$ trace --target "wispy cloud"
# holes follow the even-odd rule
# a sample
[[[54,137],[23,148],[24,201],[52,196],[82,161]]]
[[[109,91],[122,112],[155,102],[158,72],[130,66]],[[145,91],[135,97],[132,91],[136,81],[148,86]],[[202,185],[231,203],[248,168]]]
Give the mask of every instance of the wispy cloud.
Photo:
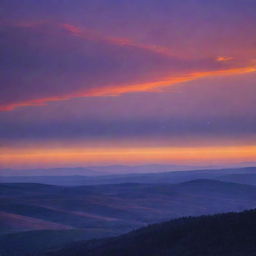
[[[0,98],[0,111],[9,111],[19,107],[43,105],[52,102],[84,97],[109,96],[117,96],[126,93],[158,91],[166,87],[205,77],[244,74],[256,71],[255,66],[237,61],[228,62],[232,57],[218,57],[194,59],[185,59],[175,55],[167,48],[160,46],[140,44],[128,39],[109,37],[103,36],[96,32],[68,24],[41,22],[35,23],[24,22],[18,24],[2,25],[4,37],[2,46],[7,49],[3,57],[2,70],[6,71],[3,76],[2,84],[3,92]]]

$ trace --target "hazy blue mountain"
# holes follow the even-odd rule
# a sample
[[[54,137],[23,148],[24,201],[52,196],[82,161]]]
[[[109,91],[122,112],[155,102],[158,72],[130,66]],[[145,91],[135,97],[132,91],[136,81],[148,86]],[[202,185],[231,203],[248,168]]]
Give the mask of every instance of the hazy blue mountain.
[[[242,174],[235,174],[223,175],[216,178],[217,179],[223,181],[233,182],[236,183],[252,185],[256,185],[256,173],[244,173]]]
[[[37,169],[0,169],[0,175],[4,177],[7,176],[46,176],[44,175],[51,176],[62,176],[77,175],[95,176],[100,175],[104,175],[105,173],[95,169],[92,169],[88,167],[76,167],[74,168],[63,168]]]
[[[99,166],[77,167],[55,168],[43,169],[45,168],[37,169],[0,169],[0,175],[3,176],[62,176],[73,175],[92,176],[116,174],[142,173],[154,173],[159,172],[180,171],[200,169],[213,169],[217,167],[208,165],[207,166],[185,165],[163,164],[148,164],[146,165],[132,165],[134,166],[126,165],[117,165]]]
[[[99,240],[94,240],[86,242],[77,242],[70,246],[54,252],[47,253],[46,255],[51,256],[121,256],[168,256],[166,255],[178,256],[252,256],[256,255],[256,210],[239,213],[230,213],[211,216],[207,216],[184,218],[162,223],[149,226],[118,237],[110,238]]]
[[[207,169],[205,170],[183,171],[161,172],[156,173],[134,174],[127,174],[90,176],[49,176],[5,176],[0,177],[0,183],[12,182],[29,183],[37,183],[57,185],[73,186],[86,185],[107,184],[128,183],[173,183],[171,184],[177,183],[184,182],[196,179],[218,179],[219,176],[234,174],[256,174],[256,167],[245,167],[243,168],[215,169],[211,170]]]
[[[220,166],[216,165],[188,165],[166,164],[157,164],[135,165],[116,165],[98,166],[76,167],[56,168],[24,169],[0,169],[0,176],[4,177],[15,176],[78,176],[103,176],[107,175],[138,174],[156,173],[169,172],[181,171],[200,170],[223,169],[229,169],[244,168],[250,166],[256,166],[256,162],[246,162],[242,163],[239,163],[234,166],[230,165],[224,165]]]

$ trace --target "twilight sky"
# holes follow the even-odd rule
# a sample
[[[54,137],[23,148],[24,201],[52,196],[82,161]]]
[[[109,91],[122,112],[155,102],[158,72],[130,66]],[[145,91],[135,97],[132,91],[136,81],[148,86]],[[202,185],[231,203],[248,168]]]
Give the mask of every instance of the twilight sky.
[[[251,162],[256,160],[256,0],[250,0],[96,0],[2,0],[0,6],[0,47],[1,51],[0,66],[0,168],[22,168],[76,166],[111,164],[135,164],[154,163],[203,164]]]

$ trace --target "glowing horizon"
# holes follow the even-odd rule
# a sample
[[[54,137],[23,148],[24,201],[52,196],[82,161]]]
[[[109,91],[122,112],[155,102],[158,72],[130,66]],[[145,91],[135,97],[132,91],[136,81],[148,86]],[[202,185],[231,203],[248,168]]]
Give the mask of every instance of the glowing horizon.
[[[222,164],[230,164],[254,161],[256,157],[256,146],[229,146],[223,147],[213,146],[211,147],[163,147],[125,148],[67,148],[63,149],[59,148],[50,148],[32,149],[26,150],[22,149],[9,151],[8,153],[1,152],[0,159],[1,165],[5,168],[14,168],[18,166],[22,166],[22,168],[35,167],[49,167],[80,166],[93,165],[98,164],[102,165],[111,164],[128,164],[132,165],[137,164],[171,163],[180,164],[211,164],[215,163]]]

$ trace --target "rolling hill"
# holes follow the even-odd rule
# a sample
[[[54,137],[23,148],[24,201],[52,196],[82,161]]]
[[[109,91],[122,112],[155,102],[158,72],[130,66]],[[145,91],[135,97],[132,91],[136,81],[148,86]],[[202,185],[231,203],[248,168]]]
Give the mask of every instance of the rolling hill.
[[[103,227],[124,232],[147,224],[189,215],[194,216],[205,214],[209,214],[232,211],[239,211],[256,207],[256,187],[247,185],[224,182],[213,180],[196,180],[177,184],[142,184],[132,183],[86,186],[70,187],[36,184],[0,184],[1,193],[0,198],[0,210],[5,219],[2,224],[6,233],[8,230],[8,225],[10,225],[10,232],[14,230],[13,221],[15,218],[17,222],[17,231],[21,231],[20,226],[25,230],[44,229],[63,229],[72,228],[76,229],[93,228],[99,228]],[[45,224],[40,225],[41,222]]]
[[[223,175],[216,178],[219,180],[224,181],[237,183],[244,184],[252,185],[256,185],[256,173],[241,173],[239,174],[235,174]]]
[[[118,234],[112,231],[101,228],[99,229],[87,229],[51,230],[38,230],[22,232],[13,233],[5,235],[0,236],[0,255],[3,256],[23,256],[39,255],[43,252],[49,250],[58,249],[63,247],[71,243],[76,241],[87,240],[93,238],[102,238],[116,235]]]
[[[201,179],[192,181],[175,184],[164,183],[160,184],[150,184],[128,183],[70,187],[27,183],[10,183],[0,184],[0,210],[1,214],[0,229],[0,240],[7,244],[4,248],[5,256],[10,256],[18,254],[16,248],[19,248],[19,256],[27,255],[28,252],[35,253],[36,248],[30,245],[32,240],[43,251],[50,248],[56,248],[78,240],[98,238],[123,234],[127,232],[150,224],[187,216],[193,216],[251,209],[256,207],[256,186]],[[47,232],[51,236],[55,232],[60,232],[58,239],[52,239],[50,245],[47,240]],[[16,243],[20,246],[10,246]],[[22,241],[22,250],[19,242]]]

